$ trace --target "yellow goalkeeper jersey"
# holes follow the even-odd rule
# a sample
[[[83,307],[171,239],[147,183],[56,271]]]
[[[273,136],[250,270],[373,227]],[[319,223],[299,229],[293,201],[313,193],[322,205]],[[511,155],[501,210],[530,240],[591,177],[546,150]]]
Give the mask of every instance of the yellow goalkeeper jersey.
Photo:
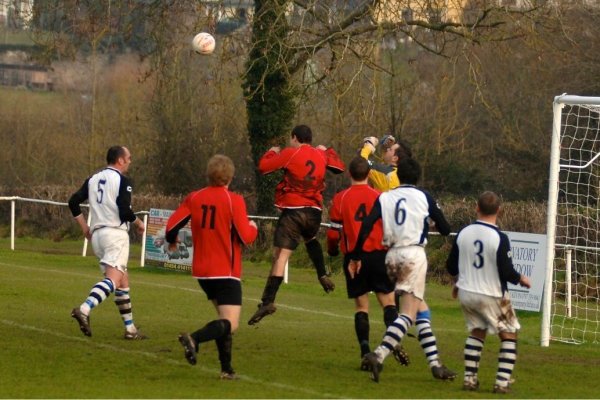
[[[386,192],[399,186],[400,184],[396,171],[397,167],[381,163],[377,163],[370,160],[371,150],[370,146],[364,145],[360,152],[360,156],[366,159],[369,163],[371,167],[368,178],[370,184],[376,189],[382,192]]]

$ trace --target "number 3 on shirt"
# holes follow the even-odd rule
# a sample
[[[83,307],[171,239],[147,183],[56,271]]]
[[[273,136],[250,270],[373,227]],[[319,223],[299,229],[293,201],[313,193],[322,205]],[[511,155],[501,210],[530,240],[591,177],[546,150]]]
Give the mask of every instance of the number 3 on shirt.
[[[474,240],[474,246],[476,250],[475,254],[476,258],[472,265],[477,269],[483,268],[484,264],[484,259],[482,254],[483,252],[483,245],[482,241],[478,240]]]

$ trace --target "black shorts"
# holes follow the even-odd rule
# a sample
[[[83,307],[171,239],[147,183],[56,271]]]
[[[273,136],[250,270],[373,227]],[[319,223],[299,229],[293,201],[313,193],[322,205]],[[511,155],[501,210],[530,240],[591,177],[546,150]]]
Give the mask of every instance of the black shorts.
[[[301,240],[307,241],[313,238],[317,235],[321,223],[322,211],[318,209],[309,207],[294,209],[283,209],[276,226],[274,234],[274,239],[273,243],[275,247],[283,248],[291,250],[296,249]]]
[[[394,291],[395,285],[391,281],[387,273],[387,268],[385,263],[386,251],[382,250],[367,253],[363,253],[361,258],[362,266],[360,272],[351,280],[348,270],[350,259],[347,254],[344,258],[344,263],[343,267],[346,280],[348,298],[356,298],[371,291],[378,293],[389,293]]]
[[[222,279],[198,279],[199,284],[207,296],[208,300],[216,300],[217,305],[242,305],[242,294],[241,283],[239,280],[227,278]]]

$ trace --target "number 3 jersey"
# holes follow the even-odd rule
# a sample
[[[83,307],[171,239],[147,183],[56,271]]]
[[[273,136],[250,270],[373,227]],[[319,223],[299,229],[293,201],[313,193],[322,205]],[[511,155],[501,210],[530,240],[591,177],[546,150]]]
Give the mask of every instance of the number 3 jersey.
[[[239,280],[241,276],[242,262],[242,244],[250,244],[257,238],[257,229],[251,225],[247,216],[246,205],[244,199],[241,195],[231,192],[225,186],[209,186],[189,194],[171,216],[167,222],[165,239],[170,243],[174,243],[177,239],[177,232],[191,220],[191,225],[193,244],[192,274],[195,278],[202,279],[233,278]]]
[[[303,144],[298,147],[286,147],[278,153],[271,150],[267,151],[260,160],[258,166],[261,174],[268,174],[280,169],[284,169],[284,176],[275,189],[275,206],[279,208],[294,208],[311,207],[322,209],[323,198],[322,193],[325,187],[325,175],[327,169],[335,173],[344,172],[345,166],[343,162],[332,148],[325,150],[318,149],[307,144]]]
[[[480,221],[476,221],[459,231],[448,258],[447,263],[447,268],[450,274],[454,276],[458,275],[457,287],[462,290],[478,293],[494,297],[500,298],[507,289],[507,281],[517,285],[520,279],[520,275],[514,268],[512,260],[509,238],[494,225]]]
[[[81,212],[80,204],[87,199],[90,207],[91,217],[90,230],[92,233],[99,228],[109,227],[128,230],[128,223],[135,221],[136,217],[131,208],[131,201],[132,185],[128,178],[124,176],[117,170],[111,167],[106,167],[88,178],[77,192],[73,194],[69,200],[69,207],[74,217],[80,216]]]
[[[402,247],[414,245],[426,246],[430,219],[434,221],[439,232],[443,235],[449,235],[450,227],[438,205],[428,193],[421,190],[412,185],[402,185],[396,188],[381,194],[378,201],[381,208],[381,216],[383,223],[383,244],[388,247]]]

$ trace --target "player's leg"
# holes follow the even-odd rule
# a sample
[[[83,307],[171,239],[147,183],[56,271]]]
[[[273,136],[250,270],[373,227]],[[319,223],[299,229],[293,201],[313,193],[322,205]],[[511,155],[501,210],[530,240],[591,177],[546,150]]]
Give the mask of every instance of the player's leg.
[[[449,369],[441,363],[439,356],[437,345],[437,341],[431,327],[431,312],[425,301],[423,301],[420,306],[417,314],[415,323],[418,334],[418,338],[427,360],[429,366],[432,372],[434,378],[443,380],[450,379],[454,379],[457,375],[457,373]]]
[[[126,271],[121,274],[121,279],[115,290],[115,303],[119,311],[125,327],[124,339],[129,340],[144,340],[148,337],[139,331],[134,323],[132,309],[128,272]]]
[[[404,336],[413,323],[421,299],[414,296],[414,294],[404,292],[401,296],[401,313],[397,319],[388,326],[381,343],[373,352],[367,354],[363,359],[363,363],[368,365],[372,372],[371,377],[377,383],[379,379],[379,374],[383,368],[383,363],[385,359],[401,342]]]
[[[343,262],[343,270],[345,279],[348,298],[354,300],[355,307],[354,324],[356,335],[360,349],[361,359],[366,354],[370,352],[369,337],[370,330],[369,315],[369,305],[368,294],[370,290],[369,286],[367,285],[366,272],[358,274],[351,278],[348,268],[350,257],[345,254]],[[363,271],[367,271],[366,267]],[[361,370],[363,366],[361,362]]]
[[[464,350],[464,362],[465,368],[463,384],[463,389],[469,391],[474,391],[479,388],[478,373],[479,365],[483,348],[485,343],[486,333],[484,329],[475,328],[470,331],[470,335],[466,340]]]
[[[88,296],[82,304],[72,310],[71,315],[78,323],[81,331],[87,336],[92,336],[89,314],[90,314],[91,310],[103,302],[114,290],[114,284],[112,280],[106,277],[104,279],[96,283],[92,288]]]
[[[319,282],[327,294],[335,289],[335,285],[328,275],[325,265],[321,243],[316,238],[320,225],[322,217],[322,211],[311,207],[297,210],[297,221],[301,234],[304,239],[307,252],[314,266]]]
[[[218,314],[221,319],[229,320],[231,324],[231,329],[230,333],[222,336],[215,339],[219,355],[219,359],[221,366],[221,371],[220,378],[230,380],[237,379],[236,375],[231,363],[232,359],[232,349],[233,333],[236,331],[239,324],[239,319],[241,311],[241,305],[217,305]]]
[[[517,333],[520,328],[520,326],[509,297],[506,293],[502,299],[497,299],[496,310],[500,310],[495,321],[501,342],[498,360],[498,369],[495,384],[493,390],[496,393],[508,393],[510,389],[511,378],[517,358]]]
[[[231,279],[199,279],[198,281],[201,287],[206,294],[208,299],[212,301],[216,308],[219,315],[219,318],[208,323],[203,327],[191,333],[181,333],[178,338],[180,343],[184,349],[184,356],[190,364],[196,365],[196,354],[199,350],[200,344],[206,342],[231,335],[232,328],[237,328],[238,324],[241,307],[241,285],[239,281]],[[235,302],[240,303],[233,305],[221,303],[233,303]],[[235,291],[239,289],[239,294]]]
[[[498,367],[495,384],[493,390],[496,393],[508,393],[510,390],[511,377],[514,369],[517,357],[517,333],[501,332],[499,334],[501,341],[498,359]]]
[[[376,292],[377,298],[383,310],[383,317],[386,328],[390,326],[398,317],[398,311],[396,307],[395,296],[395,291],[387,293]],[[410,363],[410,358],[403,346],[399,344],[393,349],[392,353],[397,362],[404,366],[408,366]]]
[[[253,315],[248,322],[249,325],[253,325],[257,323],[266,316],[272,314],[276,311],[275,300],[277,293],[283,281],[283,277],[286,265],[293,251],[293,250],[285,248],[274,247],[273,254],[273,258],[271,271],[264,288],[261,298],[261,302],[258,306],[258,310]]]

